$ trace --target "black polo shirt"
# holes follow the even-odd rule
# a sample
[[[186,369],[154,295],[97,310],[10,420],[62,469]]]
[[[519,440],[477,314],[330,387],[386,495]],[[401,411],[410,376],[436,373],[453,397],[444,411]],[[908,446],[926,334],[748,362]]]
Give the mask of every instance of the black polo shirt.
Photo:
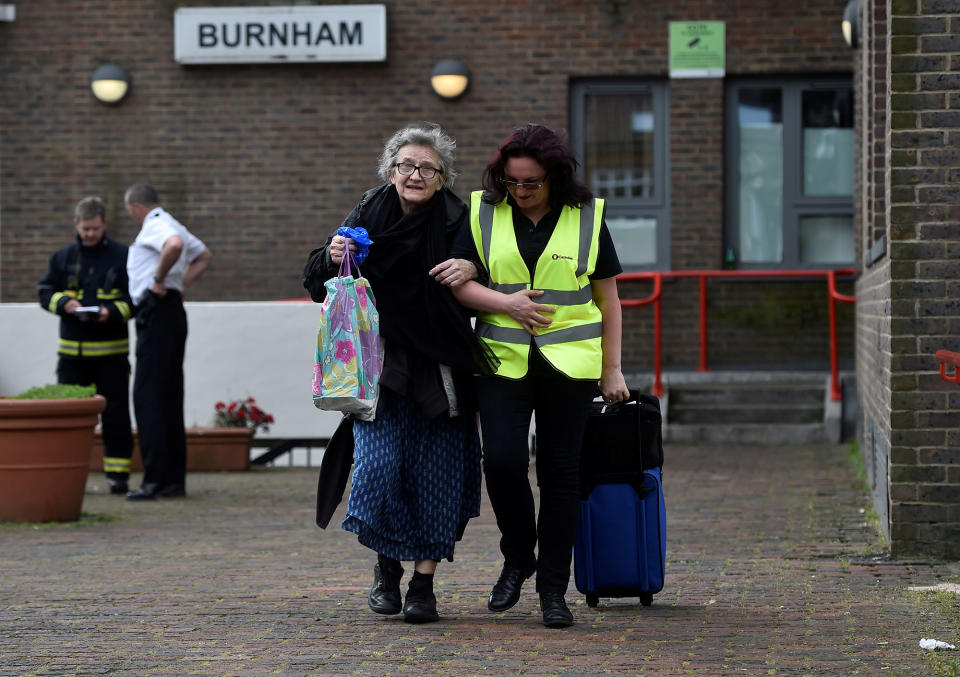
[[[542,218],[536,226],[517,207],[511,196],[507,195],[508,203],[512,208],[515,235],[519,251],[529,271],[532,281],[537,262],[545,249],[555,229],[562,211],[562,207],[552,210]],[[604,219],[602,217],[598,246],[598,254],[594,272],[588,277],[592,280],[606,279],[618,275],[622,270],[612,239]],[[482,278],[486,277],[485,272],[469,226],[460,230],[450,252],[450,258],[460,258],[470,260],[477,266]]]

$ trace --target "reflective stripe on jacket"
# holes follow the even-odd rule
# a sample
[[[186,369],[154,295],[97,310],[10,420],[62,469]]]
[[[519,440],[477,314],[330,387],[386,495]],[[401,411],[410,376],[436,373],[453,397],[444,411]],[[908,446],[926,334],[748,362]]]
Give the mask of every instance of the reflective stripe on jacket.
[[[74,357],[100,357],[119,354],[127,354],[129,350],[129,338],[105,341],[82,341],[60,338],[58,342],[58,354]]]
[[[595,270],[603,210],[603,199],[593,199],[579,209],[564,206],[555,229],[536,264],[533,281],[516,244],[512,210],[506,200],[495,206],[481,201],[482,191],[476,191],[471,195],[471,226],[474,243],[489,274],[488,287],[507,294],[524,289],[537,289],[545,292],[542,296],[531,298],[534,302],[556,307],[550,327],[537,330],[537,337],[532,337],[509,314],[478,312],[476,332],[501,360],[496,375],[519,380],[526,374],[531,339],[535,342],[543,355],[556,369],[573,379],[599,379],[602,363],[601,337],[602,315],[593,300],[589,276]]]

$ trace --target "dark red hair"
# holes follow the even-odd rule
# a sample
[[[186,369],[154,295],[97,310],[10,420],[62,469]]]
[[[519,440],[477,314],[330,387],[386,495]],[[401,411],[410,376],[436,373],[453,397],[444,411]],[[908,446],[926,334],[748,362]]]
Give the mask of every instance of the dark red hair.
[[[517,128],[501,143],[495,155],[484,171],[482,185],[484,189],[483,200],[491,204],[498,204],[505,198],[504,169],[509,158],[516,157],[528,157],[534,160],[546,170],[550,183],[550,202],[552,209],[564,205],[579,207],[592,198],[592,193],[576,175],[578,163],[569,150],[563,138],[556,132],[546,126],[529,123]]]

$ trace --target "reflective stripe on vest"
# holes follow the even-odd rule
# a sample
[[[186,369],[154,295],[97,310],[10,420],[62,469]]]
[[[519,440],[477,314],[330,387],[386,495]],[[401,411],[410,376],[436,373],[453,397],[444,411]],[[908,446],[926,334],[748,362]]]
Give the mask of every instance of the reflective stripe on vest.
[[[521,379],[526,373],[531,339],[535,341],[542,354],[556,368],[571,378],[584,379],[599,379],[602,361],[601,342],[602,325],[600,312],[593,300],[589,277],[595,268],[603,206],[603,200],[593,200],[579,209],[564,207],[555,229],[536,266],[532,286],[529,271],[519,252],[514,231],[512,209],[505,201],[495,207],[480,200],[481,192],[472,194],[471,223],[475,245],[489,274],[489,288],[507,294],[531,288],[545,291],[542,296],[531,298],[534,302],[557,307],[550,326],[532,337],[508,314],[479,312],[475,331],[493,350],[501,363],[496,375]]]
[[[58,354],[76,357],[98,357],[121,354],[127,354],[129,350],[129,338],[106,341],[79,341],[61,338],[58,341]]]

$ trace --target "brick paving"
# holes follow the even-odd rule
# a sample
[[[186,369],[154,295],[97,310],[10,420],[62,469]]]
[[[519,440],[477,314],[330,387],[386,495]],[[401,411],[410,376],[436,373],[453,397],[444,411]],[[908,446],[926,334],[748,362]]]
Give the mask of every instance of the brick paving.
[[[107,494],[102,474],[91,474],[80,523],[37,525],[0,524],[0,675],[773,675],[901,675],[958,674],[957,653],[932,655],[917,647],[922,636],[960,644],[960,598],[950,593],[910,592],[908,586],[960,581],[958,564],[888,560],[869,520],[869,502],[843,447],[729,448],[670,446],[664,476],[669,520],[667,584],[649,608],[632,599],[605,599],[593,610],[572,587],[568,595],[578,624],[562,631],[543,628],[531,581],[517,607],[503,614],[488,613],[484,599],[500,568],[496,530],[488,504],[468,528],[454,563],[441,563],[436,583],[442,621],[421,627],[373,614],[365,606],[373,558],[351,535],[336,528],[321,531],[313,525],[315,469],[258,469],[243,473],[191,473],[187,499],[135,504]]]

